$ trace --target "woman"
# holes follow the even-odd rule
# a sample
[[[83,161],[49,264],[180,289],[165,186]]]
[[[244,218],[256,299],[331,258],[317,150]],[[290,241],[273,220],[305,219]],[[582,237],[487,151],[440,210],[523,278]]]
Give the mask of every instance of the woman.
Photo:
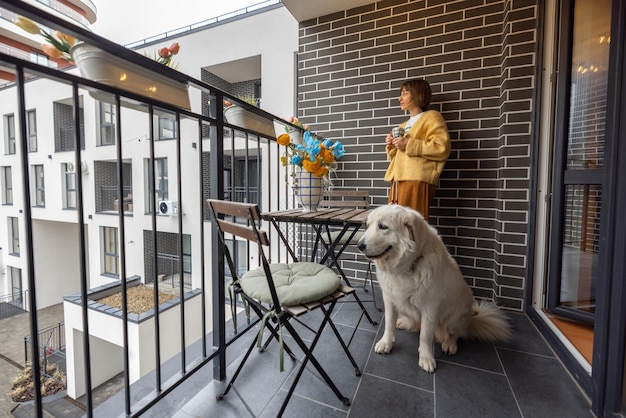
[[[431,88],[426,80],[411,80],[402,84],[399,100],[401,110],[409,112],[410,119],[400,125],[399,133],[394,138],[393,130],[385,137],[386,149],[390,162],[384,179],[391,182],[389,198],[389,203],[411,207],[421,213],[426,221],[428,218],[428,210],[434,196],[436,186],[451,149],[449,134],[444,120],[441,114],[434,110],[425,110],[430,103],[431,95]]]

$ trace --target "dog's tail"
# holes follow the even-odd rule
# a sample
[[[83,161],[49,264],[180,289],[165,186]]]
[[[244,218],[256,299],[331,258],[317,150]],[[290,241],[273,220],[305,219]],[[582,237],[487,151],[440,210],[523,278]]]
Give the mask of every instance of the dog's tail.
[[[479,301],[473,305],[473,313],[470,320],[469,329],[469,337],[476,339],[488,341],[508,341],[511,337],[511,329],[508,321],[503,313],[494,303],[485,301]]]

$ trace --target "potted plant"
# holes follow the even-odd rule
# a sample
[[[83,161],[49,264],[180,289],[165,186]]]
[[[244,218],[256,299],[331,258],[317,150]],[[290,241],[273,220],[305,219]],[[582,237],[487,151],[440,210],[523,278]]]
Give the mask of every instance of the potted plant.
[[[264,134],[265,136],[272,137],[275,135],[273,121],[265,118],[247,110],[241,106],[224,99],[223,108],[225,120],[230,124],[246,129]],[[257,107],[258,99],[250,96],[237,97],[243,101]]]
[[[172,104],[190,110],[190,105],[187,84],[179,82],[161,74],[151,72],[140,66],[129,62],[89,44],[82,42],[71,36],[57,31],[53,34],[47,32],[30,20],[19,16],[14,23],[29,33],[42,35],[49,44],[42,44],[42,50],[52,58],[62,58],[70,62],[74,62],[83,77],[104,84]],[[173,62],[173,56],[177,54],[181,47],[176,43],[158,50],[154,60],[158,62],[176,69],[178,65]],[[89,92],[95,99],[108,101],[109,96],[96,92]]]
[[[337,165],[336,160],[345,155],[345,149],[340,141],[333,142],[329,139],[317,139],[311,132],[307,130],[303,135],[303,144],[295,143],[288,132],[277,137],[277,143],[286,147],[285,155],[280,158],[283,166],[291,165],[294,169],[290,174],[292,178],[292,186],[296,198],[305,211],[311,212],[316,211],[326,187],[330,186],[330,176],[336,169]]]

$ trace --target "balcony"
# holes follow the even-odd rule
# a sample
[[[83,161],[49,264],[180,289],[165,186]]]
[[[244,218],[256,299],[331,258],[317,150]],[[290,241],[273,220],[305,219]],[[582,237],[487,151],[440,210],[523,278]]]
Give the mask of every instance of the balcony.
[[[18,75],[15,88],[24,91],[28,103],[43,85],[52,85],[56,101],[89,108],[83,121],[75,121],[75,136],[87,148],[73,147],[75,162],[84,161],[83,151],[107,167],[78,174],[76,220],[64,219],[70,250],[49,248],[51,258],[62,253],[64,257],[43,272],[33,257],[39,238],[62,227],[42,216],[34,223],[30,208],[24,205],[23,223],[34,236],[22,243],[24,279],[28,289],[47,289],[43,276],[63,277],[74,266],[77,279],[69,309],[39,309],[33,290],[28,292],[30,313],[2,320],[0,327],[17,336],[38,335],[43,323],[65,321],[71,316],[73,326],[65,326],[68,345],[75,354],[68,357],[70,379],[82,383],[69,390],[67,397],[44,403],[40,393],[33,404],[20,406],[14,416],[43,415],[43,410],[57,416],[236,416],[274,416],[294,366],[279,374],[276,344],[250,362],[237,390],[221,401],[214,400],[255,332],[256,324],[248,332],[235,334],[228,316],[227,277],[205,204],[207,198],[257,202],[265,212],[296,206],[293,194],[285,182],[288,172],[279,164],[281,151],[272,136],[227,123],[221,111],[224,98],[238,103],[236,95],[161,66],[81,29],[44,14],[42,19],[107,51],[190,86],[191,110],[176,106],[2,54],[0,61]],[[307,370],[287,410],[286,416],[302,415],[302,410],[313,416],[555,416],[590,416],[589,403],[525,313],[510,311],[515,337],[510,343],[500,345],[462,341],[457,355],[449,357],[437,352],[438,369],[432,376],[420,370],[417,361],[417,334],[400,332],[393,353],[383,356],[373,353],[373,346],[382,333],[381,328],[359,320],[358,305],[344,300],[333,317],[344,335],[359,327],[350,346],[364,375],[356,378],[331,341],[323,340],[316,353],[351,401],[349,408],[340,403],[316,376]],[[127,291],[129,283],[118,278],[135,277],[157,289],[167,276],[181,302],[174,308],[178,314],[167,326],[159,324],[161,314],[158,309],[147,325],[153,334],[146,340],[159,348],[163,339],[179,348],[174,355],[149,352],[150,359],[136,358],[135,334],[125,328],[132,322],[124,310],[114,319],[122,324],[115,336],[107,335],[105,314],[95,316],[89,296],[105,282]],[[97,123],[89,118],[97,109],[95,97],[116,107],[114,146],[95,151]],[[177,212],[163,216],[137,209],[155,207],[159,178],[168,182],[168,198],[179,203]],[[163,112],[171,114],[177,122],[173,140],[160,142],[152,124]],[[121,371],[103,383],[92,364],[112,354]],[[306,232],[286,231],[287,239],[299,248],[310,246]],[[283,119],[242,102],[241,106],[273,123],[288,125]],[[350,261],[357,285],[363,283],[366,261]],[[243,251],[240,260],[244,268],[254,265],[254,255]],[[10,6],[21,13],[42,14],[26,4]],[[168,158],[168,173],[154,169],[156,160]],[[32,358],[40,355],[38,338],[30,338]],[[278,261],[288,258],[285,248],[278,248],[272,256]],[[25,72],[39,74],[39,79],[26,82],[19,76]],[[365,305],[380,323],[383,316],[369,303]],[[29,166],[27,152],[13,170]],[[194,329],[188,331],[185,316],[194,318]],[[136,372],[138,363],[148,362],[147,371]],[[92,178],[106,170],[107,182]],[[26,111],[25,103],[16,103],[16,113]],[[115,347],[100,342],[107,338],[116,339]],[[360,294],[365,301],[372,296],[359,287]],[[104,229],[117,234],[101,234]],[[276,233],[270,239],[279,242]]]
[[[357,378],[332,341],[322,338],[317,355],[353,403],[350,407],[343,406],[323,383],[307,371],[286,411],[285,416],[301,415],[304,410],[310,416],[396,417],[408,416],[431,417],[483,416],[539,417],[544,416],[591,417],[588,403],[572,379],[525,314],[514,313],[509,316],[514,328],[515,337],[510,343],[497,345],[463,340],[460,344],[458,353],[453,356],[444,355],[439,349],[436,353],[438,368],[432,376],[420,370],[417,364],[418,335],[400,331],[392,354],[382,356],[374,353],[373,345],[382,332],[382,325],[374,326],[362,320],[350,347],[364,375]],[[214,398],[223,388],[224,383],[214,380],[210,364],[197,371],[143,416],[249,416],[248,408],[258,416],[269,417],[274,415],[285,393],[283,385],[290,379],[294,364],[287,360],[285,373],[278,373],[278,354],[276,345],[272,345],[266,353],[256,354],[236,390],[219,402]],[[123,416],[124,392],[123,376],[118,376],[93,390],[94,416]],[[334,319],[343,335],[349,335],[358,320],[357,304],[346,302],[337,307]],[[86,412],[65,397],[42,405],[45,411],[57,417],[82,417]],[[141,402],[141,395],[154,390],[155,373],[151,373],[131,386],[133,406]],[[28,332],[27,314],[0,321],[1,326],[19,335]],[[227,349],[228,362],[237,362],[250,338],[257,336],[254,330]],[[40,322],[53,324],[63,315],[60,309],[53,307],[41,311]],[[163,377],[170,380],[179,372],[180,358],[175,358],[163,367]],[[32,417],[33,405],[19,408],[13,415],[20,417]],[[365,303],[378,321],[382,314],[373,309],[371,303]],[[201,352],[198,342],[189,352]],[[370,296],[359,289],[362,298],[367,301]],[[16,356],[24,356],[18,345]],[[227,329],[232,336],[232,327],[228,324]],[[324,335],[327,339],[331,333],[327,330]],[[85,396],[77,400],[84,404]],[[231,365],[226,372],[230,376]]]

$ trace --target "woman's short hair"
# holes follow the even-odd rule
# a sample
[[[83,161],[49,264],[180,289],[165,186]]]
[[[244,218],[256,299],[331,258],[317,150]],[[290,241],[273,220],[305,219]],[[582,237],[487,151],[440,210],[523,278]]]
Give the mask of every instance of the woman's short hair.
[[[404,89],[410,92],[412,98],[416,105],[420,107],[420,108],[425,111],[430,102],[432,95],[431,88],[429,84],[426,80],[420,79],[415,79],[404,82],[401,87],[401,90]]]

